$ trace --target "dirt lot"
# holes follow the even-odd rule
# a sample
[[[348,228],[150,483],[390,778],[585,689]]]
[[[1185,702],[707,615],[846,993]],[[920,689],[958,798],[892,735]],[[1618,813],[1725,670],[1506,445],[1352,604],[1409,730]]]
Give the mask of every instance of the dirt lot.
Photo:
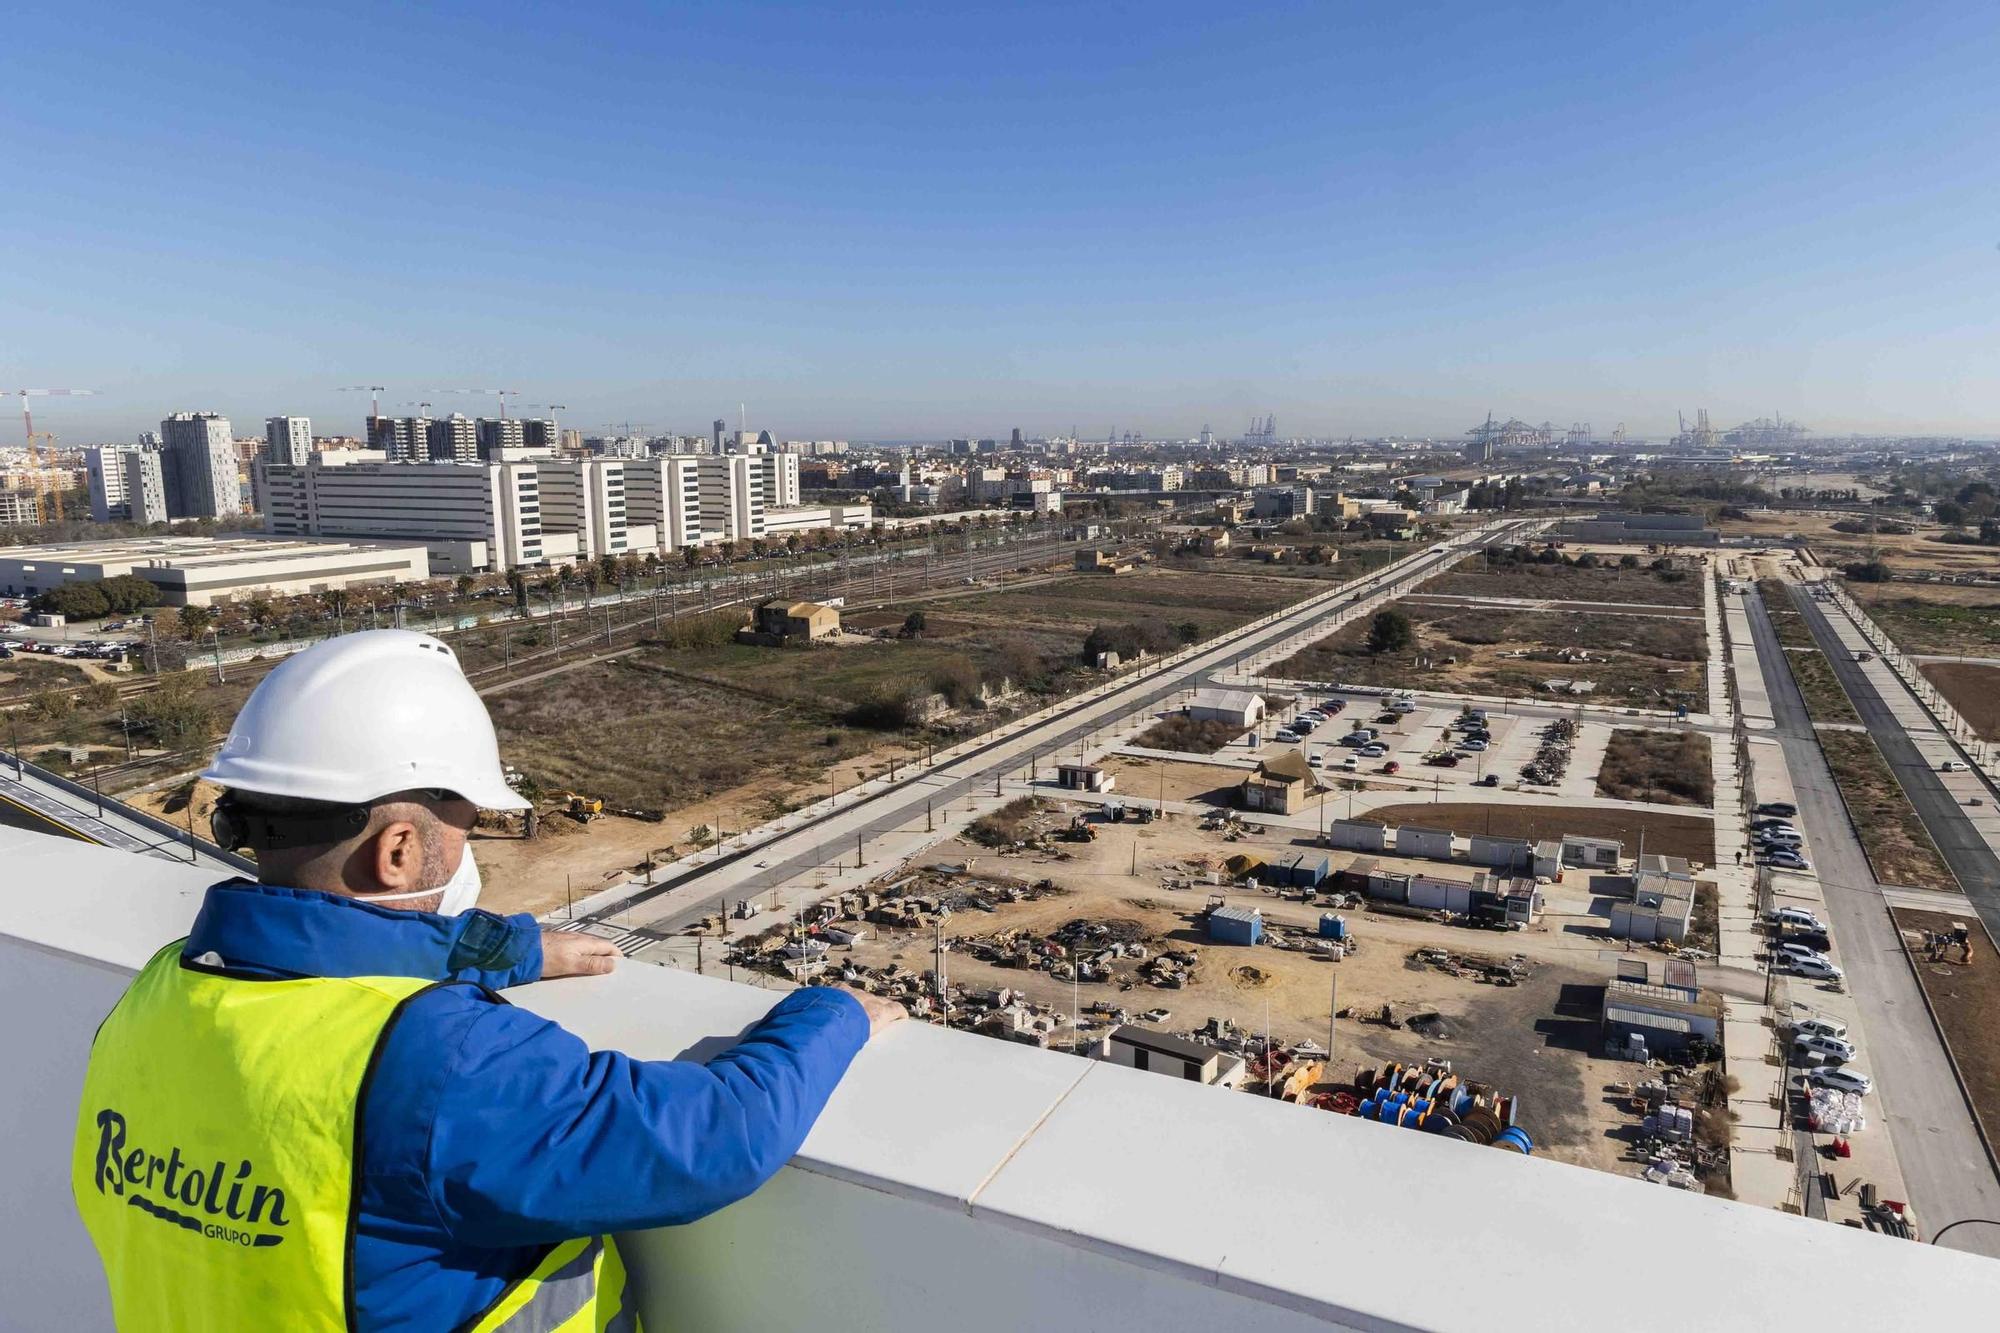
[[[1845,589],[1905,652],[1945,655],[2000,656],[2000,588],[1891,582],[1878,584],[1849,582]]]
[[[1637,854],[1642,831],[1646,852],[1678,856],[1707,865],[1714,863],[1714,837],[1711,817],[1645,811],[1547,806],[1509,806],[1496,803],[1415,803],[1378,807],[1360,818],[1395,826],[1406,823],[1423,827],[1449,829],[1462,835],[1474,833],[1539,840],[1571,835],[1621,840],[1628,856]]]
[[[1337,977],[1339,1005],[1352,1015],[1338,1022],[1332,1078],[1347,1083],[1358,1067],[1433,1057],[1449,1059],[1460,1073],[1522,1096],[1522,1119],[1541,1152],[1563,1161],[1615,1170],[1630,1169],[1621,1160],[1631,1118],[1604,1093],[1607,1083],[1633,1078],[1633,1066],[1599,1058],[1597,1009],[1606,968],[1597,958],[1601,941],[1569,932],[1553,919],[1528,932],[1499,936],[1357,911],[1347,913],[1362,949],[1336,965],[1293,951],[1209,944],[1197,920],[1210,890],[1165,888],[1165,877],[1187,875],[1191,862],[1228,849],[1177,816],[1160,825],[1107,827],[1096,843],[1064,845],[1065,856],[999,855],[954,841],[925,856],[925,862],[977,858],[978,871],[1033,880],[1048,876],[1067,894],[952,916],[946,934],[954,938],[1020,928],[1046,933],[1078,917],[1135,922],[1145,936],[1179,948],[1196,945],[1202,958],[1189,985],[1176,989],[1059,980],[1045,972],[993,965],[956,952],[949,963],[952,983],[970,990],[1012,987],[1066,1015],[1095,1001],[1112,1001],[1136,1013],[1156,1005],[1171,1011],[1161,1028],[1188,1032],[1216,1016],[1284,1043],[1327,1040],[1329,997]],[[1433,945],[1492,954],[1525,951],[1538,964],[1522,986],[1503,990],[1410,964],[1412,949]],[[875,967],[894,961],[921,972],[931,966],[931,936],[927,932],[865,940],[851,949],[854,960]],[[1258,906],[1270,921],[1312,926],[1321,908],[1233,890],[1230,902]],[[1398,1015],[1435,1011],[1440,1021],[1433,1037],[1358,1019],[1387,1002]],[[1136,839],[1138,875],[1129,874]]]
[[[1597,780],[1599,794],[1614,799],[1709,808],[1714,800],[1710,737],[1696,731],[1644,731],[1621,728],[1612,731]]]
[[[1069,635],[1076,645],[1094,625],[1124,623],[1155,616],[1173,625],[1193,624],[1204,638],[1310,596],[1316,591],[1301,580],[1253,575],[1224,579],[1171,569],[1143,568],[1122,575],[1080,574],[1029,589],[986,592],[951,600],[950,615],[1004,631],[1043,630]]]
[[[1804,541],[1821,564],[1837,567],[1849,563],[1864,562],[1877,556],[1898,573],[1968,574],[2000,572],[2000,553],[1991,548],[1947,543],[1937,540],[1946,529],[1934,523],[1916,523],[1914,533],[1848,533],[1835,530],[1834,523],[1853,520],[1856,515],[1785,512],[1751,520],[1718,520],[1717,527],[1728,535],[1762,536],[1777,539],[1795,536]]]
[[[2000,739],[2000,667],[1985,664],[1934,662],[1921,664],[1921,671],[1944,695],[1981,737],[1989,740]]]
[[[1613,565],[1587,569],[1557,564],[1509,564],[1489,566],[1483,556],[1476,556],[1419,586],[1419,592],[1489,597],[1566,600],[1605,603],[1637,603],[1676,606],[1700,606],[1702,597],[1700,576],[1686,571],[1656,572],[1646,568],[1624,569]]]
[[[1954,916],[1892,908],[1914,971],[1941,1030],[1990,1151],[2000,1131],[2000,1034],[1991,1017],[2000,1010],[2000,957],[1996,957],[1994,944],[1975,915]],[[1975,956],[1969,966],[1927,961],[1922,952],[1922,931],[1947,932],[1961,922],[1973,930]]]
[[[1863,732],[1821,730],[1818,740],[1877,881],[1888,884],[1959,891],[1957,882],[1870,736]]]
[[[1700,620],[1677,616],[1607,613],[1584,615],[1403,599],[1394,604],[1410,618],[1415,640],[1407,650],[1375,654],[1367,650],[1372,618],[1359,618],[1270,669],[1275,676],[1377,686],[1398,686],[1516,698],[1550,698],[1543,682],[1560,679],[1595,681],[1594,697],[1660,709],[1685,701],[1696,712],[1705,707],[1705,627]]]

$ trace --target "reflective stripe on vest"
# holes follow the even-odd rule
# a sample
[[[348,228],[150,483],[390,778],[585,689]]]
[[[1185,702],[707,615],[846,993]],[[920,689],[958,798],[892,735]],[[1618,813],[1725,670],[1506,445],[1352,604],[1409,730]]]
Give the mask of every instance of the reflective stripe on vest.
[[[228,1333],[281,1329],[342,1333],[355,1327],[353,1272],[360,1110],[383,1037],[403,1004],[434,985],[419,978],[383,977],[252,980],[183,965],[178,941],[153,958],[106,1020],[93,1044],[73,1153],[73,1193],[106,1270],[114,1315],[120,1329]],[[624,1271],[613,1244],[586,1239],[554,1247],[532,1273],[509,1288],[472,1327],[483,1333],[604,1333],[621,1328]]]

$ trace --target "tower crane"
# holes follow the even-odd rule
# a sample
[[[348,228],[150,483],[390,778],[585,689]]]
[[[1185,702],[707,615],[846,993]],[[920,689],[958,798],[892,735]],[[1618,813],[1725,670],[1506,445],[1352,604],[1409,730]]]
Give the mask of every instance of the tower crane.
[[[48,508],[52,504],[56,522],[63,519],[60,487],[50,489],[43,471],[41,454],[36,445],[37,439],[47,439],[53,444],[55,436],[45,433],[37,433],[34,429],[30,399],[34,397],[60,397],[93,396],[94,391],[83,389],[22,388],[11,390],[0,390],[0,396],[17,395],[21,398],[25,439],[30,465],[36,475],[36,506],[38,523],[48,521]]]
[[[365,391],[371,393],[371,400],[370,421],[379,417],[379,393],[387,390],[386,386],[376,385],[357,385],[353,386],[343,386],[336,391]]]
[[[552,414],[568,410],[568,404],[546,404],[533,403],[518,405],[535,410],[545,410]],[[556,442],[560,443],[561,435],[559,419],[552,415],[551,420],[555,425]]]
[[[500,400],[500,414],[503,421],[507,416],[507,397],[518,395],[520,391],[511,389],[479,388],[446,388],[432,392],[463,394],[480,394],[498,396]]]

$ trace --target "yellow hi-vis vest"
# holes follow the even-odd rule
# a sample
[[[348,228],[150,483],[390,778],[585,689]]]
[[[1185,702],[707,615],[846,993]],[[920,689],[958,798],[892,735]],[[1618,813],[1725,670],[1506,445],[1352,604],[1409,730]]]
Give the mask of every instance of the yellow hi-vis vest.
[[[354,1330],[353,1250],[358,1206],[360,1110],[381,1042],[401,1006],[435,983],[400,976],[250,981],[183,963],[178,942],[153,957],[97,1033],[85,1081],[73,1157],[73,1192],[107,1274],[116,1324],[127,1333],[266,1333],[270,1330]],[[623,1309],[626,1272],[610,1238],[594,1236],[557,1245],[465,1329],[476,1333],[637,1333],[637,1315]]]

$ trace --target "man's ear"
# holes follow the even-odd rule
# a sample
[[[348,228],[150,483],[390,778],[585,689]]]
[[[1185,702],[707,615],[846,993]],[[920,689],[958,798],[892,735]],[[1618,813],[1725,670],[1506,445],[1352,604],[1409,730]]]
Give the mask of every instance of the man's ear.
[[[421,882],[424,873],[423,854],[416,824],[405,819],[386,823],[372,838],[374,877],[384,892],[410,892],[424,887]]]

